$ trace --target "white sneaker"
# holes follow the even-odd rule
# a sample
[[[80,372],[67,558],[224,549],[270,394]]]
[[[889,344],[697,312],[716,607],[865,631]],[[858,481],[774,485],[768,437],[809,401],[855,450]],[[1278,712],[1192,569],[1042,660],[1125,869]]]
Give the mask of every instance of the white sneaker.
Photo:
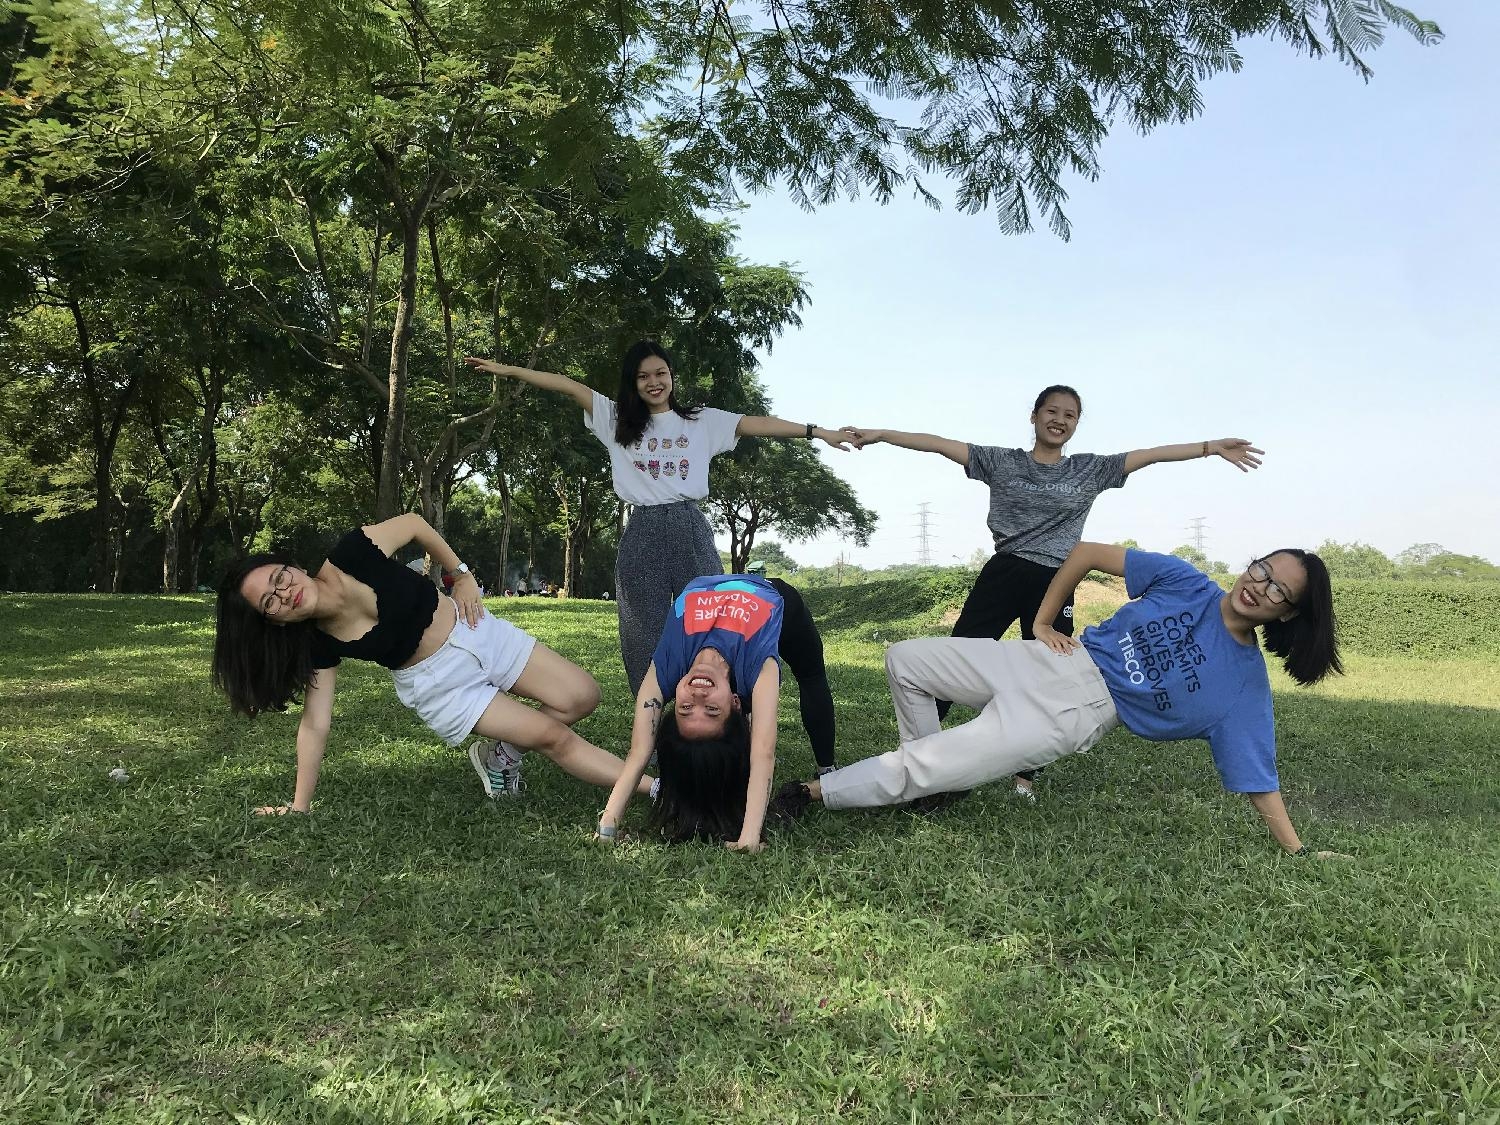
[[[487,798],[517,796],[525,788],[522,776],[522,753],[507,742],[482,739],[472,743],[468,749],[468,757],[481,782]]]

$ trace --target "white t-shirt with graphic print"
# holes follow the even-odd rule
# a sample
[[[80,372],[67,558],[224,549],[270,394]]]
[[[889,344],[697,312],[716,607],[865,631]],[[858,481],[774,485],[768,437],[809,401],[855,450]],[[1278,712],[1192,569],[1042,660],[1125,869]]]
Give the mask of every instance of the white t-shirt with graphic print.
[[[594,390],[591,411],[584,414],[588,428],[605,445],[610,457],[613,486],[620,499],[635,505],[656,505],[685,500],[700,500],[708,495],[708,467],[712,456],[733,450],[737,442],[736,430],[742,415],[714,408],[703,408],[695,419],[686,419],[671,410],[651,415],[640,440],[627,448],[615,443],[616,404]]]

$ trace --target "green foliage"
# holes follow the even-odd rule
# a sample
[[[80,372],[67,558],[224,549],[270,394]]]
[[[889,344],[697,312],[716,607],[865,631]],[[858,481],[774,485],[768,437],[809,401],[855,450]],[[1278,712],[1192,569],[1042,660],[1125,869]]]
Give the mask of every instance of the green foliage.
[[[746,443],[732,455],[716,459],[710,469],[710,495],[705,504],[712,525],[730,534],[733,568],[740,571],[751,556],[758,534],[772,529],[794,542],[831,532],[866,546],[879,517],[859,503],[848,483],[834,473],[806,441],[766,439]]]
[[[1500,578],[1500,568],[1483,558],[1445,552],[1429,559],[1421,565],[1405,567],[1400,571],[1401,577],[1420,579],[1448,579],[1494,581]]]
[[[1500,655],[1500,584],[1437,579],[1423,582],[1393,581],[1335,581],[1335,606],[1341,641],[1350,651],[1386,655],[1437,656],[1448,654]]]
[[[1397,577],[1397,566],[1377,548],[1361,542],[1343,544],[1330,540],[1320,545],[1315,552],[1324,561],[1333,579],[1391,579]]]
[[[765,539],[757,542],[750,552],[749,561],[764,563],[768,574],[775,577],[794,577],[799,572],[800,567],[796,560],[790,556],[782,545],[775,540]]]
[[[1490,580],[1500,579],[1500,568],[1483,558],[1456,554],[1437,543],[1416,544],[1402,551],[1394,561],[1372,546],[1362,543],[1342,544],[1327,540],[1316,552],[1324,559],[1333,577],[1352,579],[1435,579]]]
[[[1105,19],[1094,7],[1056,0],[1027,4],[817,4],[793,1],[773,3],[769,20],[720,6],[682,5],[650,34],[684,79],[666,87],[664,110],[653,125],[681,161],[702,172],[762,189],[783,181],[796,200],[809,207],[866,190],[883,201],[903,187],[936,206],[938,200],[922,177],[951,177],[957,206],[970,213],[992,208],[1005,231],[1029,231],[1036,213],[1060,236],[1068,236],[1063,175],[1098,176],[1097,148],[1118,119],[1141,132],[1202,113],[1201,81],[1240,69],[1239,39],[1269,34],[1314,57],[1330,52],[1368,79],[1364,54],[1378,46],[1388,25],[1427,43],[1437,41],[1440,29],[1388,0],[1251,0],[1231,5],[1207,0],[1172,0],[1116,6]]]
[[[1229,572],[1228,564],[1215,560],[1211,560],[1199,549],[1190,545],[1182,545],[1172,550],[1170,554],[1178,558],[1185,560],[1204,573],[1212,575],[1224,574]]]
[[[1103,24],[1088,6],[1045,0],[1021,16],[1004,6],[774,4],[765,14],[681,2],[590,11],[557,4],[209,1],[189,5],[66,1],[0,7],[0,471],[10,514],[93,521],[88,580],[102,590],[191,584],[198,569],[268,535],[310,542],[351,520],[417,507],[439,524],[456,486],[474,473],[514,490],[531,555],[560,546],[567,574],[587,572],[610,536],[605,502],[585,492],[602,467],[575,422],[458,363],[470,352],[566,371],[608,390],[623,346],[650,333],[674,348],[686,397],[744,411],[767,408],[755,354],[798,323],[807,288],[793,268],[738,259],[727,213],[737,188],[783,182],[806,204],[867,190],[884,199],[904,184],[933,201],[923,177],[952,175],[962,208],[992,207],[1008,230],[1026,229],[1037,211],[1065,235],[1060,178],[1067,169],[1095,174],[1097,145],[1118,114],[1140,129],[1200,112],[1199,80],[1238,65],[1237,40],[1269,33],[1314,56],[1328,50],[1360,70],[1389,25],[1430,43],[1438,30],[1385,0],[1251,0],[1231,7],[1202,0],[1130,5]],[[296,454],[275,465],[218,442],[271,400],[301,411]],[[847,494],[826,509],[857,543],[868,533],[868,514]],[[808,533],[806,514],[781,513],[782,537]],[[274,483],[291,493],[280,506],[260,502]]]

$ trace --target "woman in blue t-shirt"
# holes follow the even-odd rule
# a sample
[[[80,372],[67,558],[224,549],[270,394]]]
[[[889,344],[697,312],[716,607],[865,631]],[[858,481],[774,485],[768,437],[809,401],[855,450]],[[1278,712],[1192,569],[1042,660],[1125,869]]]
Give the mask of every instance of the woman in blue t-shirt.
[[[1019,620],[1023,639],[1033,639],[1033,623],[1049,585],[1068,554],[1079,541],[1092,505],[1102,491],[1123,486],[1130,473],[1154,464],[1218,456],[1246,472],[1259,466],[1261,451],[1245,439],[1231,438],[1146,448],[1111,455],[1063,454],[1082,417],[1081,397],[1072,387],[1054,384],[1037,395],[1030,418],[1035,438],[1031,449],[977,445],[925,433],[844,427],[855,448],[884,443],[918,451],[939,453],[966,469],[967,476],[990,486],[989,524],[996,552],[979,572],[952,631],[953,636],[998,639]],[[1072,591],[1049,619],[1053,629],[1067,636],[1074,632]],[[1025,771],[1016,778],[1017,793],[1030,798],[1033,771]],[[939,717],[945,717],[951,702],[939,701]]]
[[[614,785],[623,763],[569,729],[596,708],[601,694],[592,676],[511,624],[486,612],[476,580],[450,546],[419,514],[408,514],[345,533],[316,572],[309,572],[281,553],[251,555],[230,567],[219,587],[212,676],[237,712],[250,716],[283,709],[300,695],[304,704],[296,738],[297,768],[293,801],[256,809],[260,815],[310,811],[330,728],[337,667],[344,657],[374,661],[390,669],[399,699],[452,747],[474,733],[482,739],[469,748],[469,758],[489,796],[513,793],[520,788],[521,750],[536,749],[578,778],[600,786]],[[456,578],[451,599],[440,597],[431,581],[390,557],[413,541]],[[527,707],[512,696],[536,701],[538,709]]]
[[[675,600],[637,696],[630,751],[599,822],[598,836],[611,839],[654,751],[661,786],[653,802],[650,824],[669,840],[722,840],[731,850],[761,851],[763,827],[775,757],[780,680],[777,656],[784,613],[783,599],[768,580],[752,575],[719,575],[694,578]]]
[[[1341,670],[1328,572],[1317,554],[1282,548],[1252,562],[1228,592],[1181,559],[1103,544],[1079,543],[1054,577],[1034,619],[1034,641],[1000,641],[972,638],[925,638],[896,643],[887,652],[887,673],[900,724],[901,749],[839,769],[807,785],[791,782],[777,794],[776,808],[793,816],[812,799],[834,808],[887,805],[967,788],[1089,748],[1117,723],[1154,742],[1206,738],[1225,789],[1245,793],[1286,852],[1307,853],[1288,818],[1280,794],[1270,685],[1256,632],[1298,683],[1308,685]],[[1131,599],[1112,618],[1072,639],[1048,623],[1082,578],[1094,569],[1123,576]],[[955,700],[980,711],[975,720],[947,730],[940,728],[936,699]]]

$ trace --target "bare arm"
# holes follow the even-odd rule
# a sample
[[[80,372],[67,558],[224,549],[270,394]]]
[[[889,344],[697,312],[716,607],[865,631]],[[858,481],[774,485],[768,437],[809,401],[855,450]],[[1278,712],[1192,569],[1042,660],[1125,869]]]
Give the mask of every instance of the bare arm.
[[[856,449],[861,449],[868,445],[882,443],[922,452],[938,453],[966,468],[969,463],[969,447],[968,443],[927,433],[914,433],[884,429],[864,429],[856,427],[845,427],[844,431]]]
[[[1266,825],[1272,836],[1286,853],[1308,855],[1321,860],[1336,859],[1340,860],[1354,858],[1344,853],[1328,850],[1303,852],[1304,846],[1291,823],[1279,791],[1245,794]]]
[[[585,412],[592,413],[592,390],[583,383],[562,374],[539,371],[513,365],[502,364],[477,357],[466,357],[464,361],[469,367],[491,374],[513,378],[544,390],[571,397]]]
[[[739,839],[726,845],[733,850],[760,851],[763,846],[761,836],[768,802],[770,785],[774,770],[780,685],[779,667],[775,658],[768,658],[763,664],[752,691],[752,717],[750,744],[750,772],[747,787],[745,814]]]
[[[1067,655],[1078,647],[1078,641],[1055,630],[1051,624],[1079,583],[1093,569],[1123,577],[1125,565],[1125,548],[1114,545],[1080,541],[1070,553],[1049,584],[1036,616],[1033,629],[1036,639],[1045,642],[1053,651]]]
[[[331,714],[336,682],[336,667],[317,670],[304,697],[303,710],[296,737],[297,764],[294,797],[290,805],[261,806],[255,810],[257,815],[281,815],[289,812],[306,813],[310,811],[311,802],[317,785],[331,722]]]
[[[1260,466],[1264,451],[1255,447],[1246,439],[1229,438],[1162,446],[1131,451],[1127,454],[1124,469],[1126,475],[1152,464],[1183,461],[1218,456],[1245,472]]]
[[[599,819],[599,828],[613,831],[617,826],[647,767],[663,712],[663,700],[654,661],[649,667],[638,692],[632,728],[630,749],[620,775],[613,788],[605,808]]]
[[[430,557],[451,574],[457,573],[461,561],[455,551],[422,516],[416,513],[406,513],[378,524],[365,526],[363,530],[375,546],[388,556],[410,543],[417,542]],[[464,573],[454,582],[452,595],[460,614],[471,627],[477,623],[483,611],[477,579],[470,573]]]
[[[736,428],[736,435],[744,437],[808,438],[807,424],[796,423],[772,416],[760,416],[746,415],[741,417]],[[840,431],[814,426],[810,435],[837,449],[848,451],[849,436]]]
[[[1246,794],[1250,802],[1265,823],[1272,836],[1283,849],[1289,852],[1296,852],[1303,846],[1291,823],[1279,790],[1267,792]]]

